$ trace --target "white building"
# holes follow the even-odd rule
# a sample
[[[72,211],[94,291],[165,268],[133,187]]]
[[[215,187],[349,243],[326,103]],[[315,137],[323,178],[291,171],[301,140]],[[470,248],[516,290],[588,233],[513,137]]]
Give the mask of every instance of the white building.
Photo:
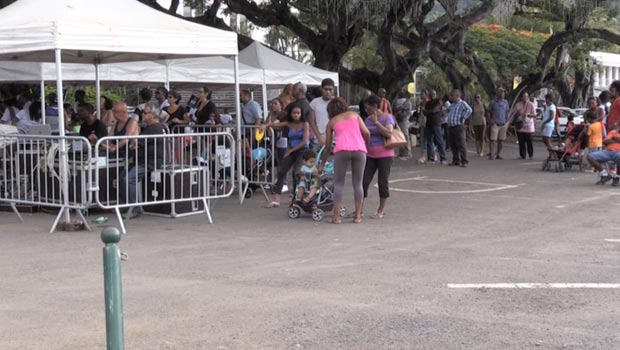
[[[595,66],[593,88],[595,95],[604,90],[608,90],[612,81],[616,80],[620,80],[620,54],[616,54],[603,52],[590,52],[590,57],[595,60]]]

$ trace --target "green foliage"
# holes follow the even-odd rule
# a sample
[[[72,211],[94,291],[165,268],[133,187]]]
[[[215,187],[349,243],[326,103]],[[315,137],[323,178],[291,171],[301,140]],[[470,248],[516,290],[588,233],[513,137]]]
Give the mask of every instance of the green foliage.
[[[75,90],[83,89],[86,93],[86,102],[96,106],[95,99],[96,101],[96,89],[92,86],[75,88],[71,86],[65,89],[65,95],[68,100],[64,103],[69,103],[73,102],[73,97]],[[122,87],[111,89],[101,89],[101,95],[107,97],[113,101],[113,102],[117,102],[125,100],[131,102],[134,98],[128,98],[127,94]],[[56,85],[45,85],[45,94],[46,96],[51,93],[57,93]],[[132,94],[135,96],[135,93]]]
[[[546,35],[535,33],[522,31],[512,30],[496,25],[477,25],[470,28],[466,43],[471,46],[477,55],[483,62],[490,74],[500,81],[506,86],[512,86],[512,81],[514,77],[524,75],[536,70],[536,58],[540,48],[546,39]]]
[[[383,60],[377,53],[377,40],[376,36],[370,32],[366,32],[363,37],[360,45],[353,48],[345,55],[344,59],[345,65],[352,67],[352,69],[361,69],[366,68],[369,70],[379,73],[383,71]]]

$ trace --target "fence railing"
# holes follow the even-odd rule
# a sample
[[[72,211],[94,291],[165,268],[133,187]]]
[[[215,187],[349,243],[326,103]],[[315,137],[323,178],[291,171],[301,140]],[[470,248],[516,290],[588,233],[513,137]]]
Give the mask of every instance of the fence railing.
[[[266,190],[275,182],[277,174],[275,170],[277,156],[275,147],[276,141],[274,130],[270,128],[261,130],[260,126],[242,126],[241,130],[242,134],[242,144],[241,165],[243,179],[242,198],[242,203],[244,198],[250,198],[255,190],[260,189],[266,201],[270,200]]]
[[[255,125],[241,126],[241,155],[240,159],[241,165],[239,175],[242,180],[242,187],[238,190],[242,192],[241,199],[242,204],[244,199],[252,197],[255,190],[260,190],[265,198],[266,202],[270,200],[266,190],[276,181],[276,163],[277,155],[275,146],[277,141],[275,133],[273,129],[269,128],[263,131],[260,126]],[[220,126],[222,125],[177,125],[171,130],[174,135],[190,131],[195,132],[211,132],[217,130],[224,130],[229,132],[234,135],[236,134],[234,125]]]
[[[60,208],[75,209],[79,212],[87,208],[93,203],[92,194],[89,190],[92,177],[93,161],[91,144],[86,138],[71,136],[64,137],[54,136],[24,135],[3,135],[0,139],[0,202],[8,203],[18,215],[15,208],[16,204]],[[66,166],[61,166],[60,142],[64,140],[66,147]],[[69,192],[67,200],[62,194],[62,175],[66,176]]]
[[[128,217],[142,213],[171,217],[178,217],[203,213],[212,221],[209,205],[211,200],[230,196],[234,190],[235,168],[235,154],[234,139],[230,133],[222,132],[106,137],[99,140],[95,146],[99,156],[95,164],[93,190],[96,194],[96,201],[98,206],[105,209],[114,209],[125,233],[121,212],[127,210]]]

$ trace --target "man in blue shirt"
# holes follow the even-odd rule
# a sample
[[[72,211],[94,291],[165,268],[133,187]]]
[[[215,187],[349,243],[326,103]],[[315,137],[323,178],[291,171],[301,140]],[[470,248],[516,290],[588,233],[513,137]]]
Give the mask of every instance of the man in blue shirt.
[[[504,159],[501,157],[501,153],[503,146],[503,142],[506,138],[508,125],[508,116],[510,108],[508,101],[505,98],[505,90],[501,88],[496,91],[496,98],[490,103],[488,111],[489,118],[488,119],[488,123],[490,126],[490,135],[489,152],[488,156],[491,161],[493,158],[493,151],[497,141],[497,149],[495,159]]]
[[[466,167],[468,163],[467,156],[465,127],[463,125],[465,120],[468,119],[472,112],[472,108],[467,103],[461,99],[461,91],[457,89],[452,90],[451,98],[452,104],[448,107],[446,117],[448,125],[448,141],[452,151],[453,159],[451,165],[456,166]]]
[[[249,126],[254,125],[260,125],[263,119],[262,114],[261,106],[257,102],[252,99],[251,92],[248,90],[242,90],[240,95],[240,99],[242,103],[242,116],[243,125]]]

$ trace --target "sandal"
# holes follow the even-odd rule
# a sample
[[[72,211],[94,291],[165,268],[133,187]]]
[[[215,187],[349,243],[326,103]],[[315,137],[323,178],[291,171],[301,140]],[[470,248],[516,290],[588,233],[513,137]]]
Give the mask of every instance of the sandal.
[[[383,218],[385,214],[383,213],[377,213],[379,212],[376,213],[372,216],[371,217],[372,219],[376,219],[378,220],[383,219]]]
[[[333,217],[331,221],[332,224],[341,224],[342,222],[343,221],[339,218],[335,217]]]
[[[358,224],[362,222],[363,218],[361,217],[356,217],[358,218],[354,218],[353,223],[354,223]]]
[[[280,207],[280,203],[278,202],[273,201],[271,202],[266,205],[265,204],[265,208],[278,208]]]

